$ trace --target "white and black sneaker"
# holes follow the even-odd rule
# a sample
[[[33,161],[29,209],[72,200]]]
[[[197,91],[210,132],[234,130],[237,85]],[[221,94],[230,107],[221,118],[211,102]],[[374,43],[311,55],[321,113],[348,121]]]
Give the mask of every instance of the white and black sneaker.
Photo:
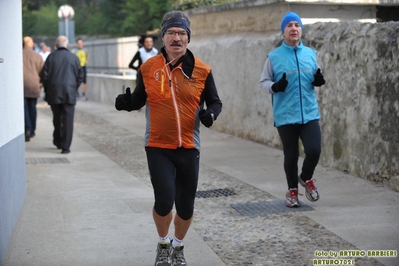
[[[187,266],[186,260],[185,259],[183,249],[184,251],[184,245],[177,245],[176,247],[172,248],[171,255],[172,266]]]
[[[300,207],[300,204],[298,198],[298,189],[294,188],[293,189],[289,189],[286,194],[286,206],[292,208]]]
[[[312,179],[305,181],[304,182],[300,176],[299,178],[299,182],[305,189],[305,193],[306,197],[309,201],[313,202],[317,201],[320,197],[318,192],[317,189],[314,184],[316,180],[312,178]]]
[[[154,266],[171,266],[171,259],[170,255],[171,251],[171,244],[167,242],[159,242],[157,246],[157,253],[155,262]]]

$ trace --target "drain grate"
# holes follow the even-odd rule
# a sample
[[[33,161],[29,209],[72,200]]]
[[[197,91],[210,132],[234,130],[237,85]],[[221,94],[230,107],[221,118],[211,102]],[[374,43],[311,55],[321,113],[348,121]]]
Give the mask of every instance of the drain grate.
[[[289,208],[285,206],[286,200],[276,200],[274,201],[269,201],[253,203],[234,204],[230,205],[238,212],[242,215],[251,217],[260,216],[266,216],[272,214],[282,214],[287,213],[298,212],[313,211],[314,209],[308,205],[307,205],[300,201],[301,207],[297,208]]]
[[[198,198],[202,198],[219,197],[225,197],[235,195],[237,194],[233,191],[228,189],[215,189],[213,190],[201,191],[197,191],[196,193],[196,197]]]
[[[32,164],[53,164],[66,163],[70,163],[68,159],[66,158],[26,158],[26,163],[27,165]]]

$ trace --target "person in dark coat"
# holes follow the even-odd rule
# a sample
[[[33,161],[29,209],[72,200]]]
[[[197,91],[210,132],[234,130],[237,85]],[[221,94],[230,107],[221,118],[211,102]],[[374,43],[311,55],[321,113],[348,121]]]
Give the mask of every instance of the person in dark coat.
[[[74,112],[78,93],[78,89],[83,80],[83,71],[80,65],[80,62],[77,56],[69,51],[69,42],[66,36],[61,35],[57,39],[55,43],[56,50],[49,55],[40,74],[41,80],[44,88],[45,96],[45,100],[51,107],[53,114],[53,123],[54,127],[53,138],[53,143],[58,149],[62,149],[61,153],[65,154],[70,153],[70,148],[72,141],[74,117]]]

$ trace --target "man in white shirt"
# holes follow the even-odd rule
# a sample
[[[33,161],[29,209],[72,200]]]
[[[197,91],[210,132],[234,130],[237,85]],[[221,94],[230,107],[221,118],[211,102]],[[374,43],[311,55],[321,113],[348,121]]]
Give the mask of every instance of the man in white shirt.
[[[43,42],[39,44],[41,49],[39,53],[43,60],[43,62],[45,62],[48,55],[50,54],[51,48],[48,46]]]

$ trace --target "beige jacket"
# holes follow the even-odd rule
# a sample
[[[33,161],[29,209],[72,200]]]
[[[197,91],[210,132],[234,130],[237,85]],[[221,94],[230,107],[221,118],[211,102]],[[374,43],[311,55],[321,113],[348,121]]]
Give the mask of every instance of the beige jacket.
[[[43,61],[42,57],[31,48],[29,47],[24,47],[23,52],[23,66],[24,88],[24,98],[36,98],[40,97],[40,93],[41,87],[39,74],[43,66]]]

